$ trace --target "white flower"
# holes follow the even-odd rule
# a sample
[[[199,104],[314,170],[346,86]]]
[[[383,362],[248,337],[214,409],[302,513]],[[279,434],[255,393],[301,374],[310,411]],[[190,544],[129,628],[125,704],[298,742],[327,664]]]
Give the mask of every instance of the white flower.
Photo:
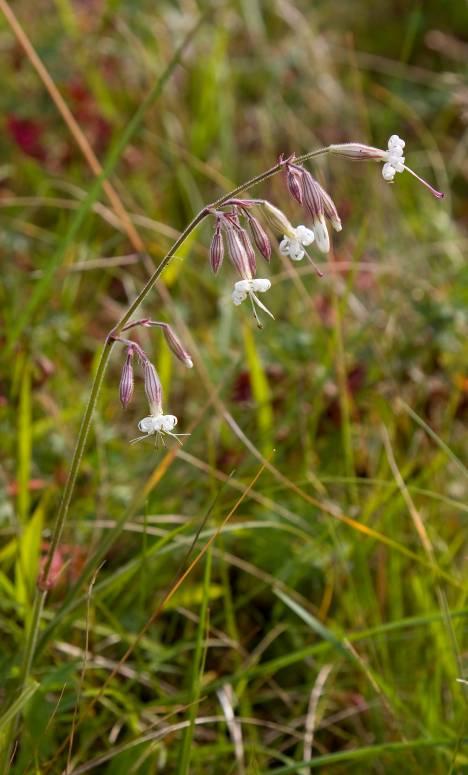
[[[338,145],[331,145],[329,148],[330,152],[357,160],[364,160],[368,159],[385,162],[382,169],[383,178],[387,181],[393,181],[396,172],[402,172],[405,170],[421,182],[436,198],[441,199],[444,197],[444,193],[438,191],[426,181],[405,164],[405,158],[402,153],[406,143],[397,135],[393,135],[389,138],[387,151],[357,143],[349,143]]]
[[[262,327],[255,308],[255,304],[271,317],[275,318],[264,304],[257,297],[256,292],[265,292],[269,290],[271,286],[271,280],[259,278],[257,279],[247,279],[236,282],[231,296],[233,303],[237,306],[241,304],[248,296],[251,302],[253,311],[259,327]]]
[[[284,237],[279,246],[281,254],[288,256],[294,261],[298,261],[302,260],[305,254],[304,246],[311,245],[315,238],[314,232],[303,225],[299,225],[297,228],[293,229],[293,236],[284,236]]]
[[[403,155],[403,149],[406,143],[397,135],[392,135],[388,142],[388,150],[385,152],[384,157],[385,163],[382,169],[382,175],[386,181],[391,181],[394,179],[396,172],[403,172],[405,168],[405,158]]]
[[[174,428],[178,421],[176,416],[160,414],[158,415],[151,415],[142,419],[138,424],[139,430],[149,435],[151,435],[157,432],[170,432]]]
[[[178,436],[190,434],[177,434],[173,433],[173,430],[177,424],[178,420],[176,416],[170,414],[166,415],[160,413],[158,414],[152,414],[139,421],[138,426],[139,430],[145,435],[133,439],[131,443],[135,443],[148,437],[156,434],[158,439],[160,439],[164,442],[163,435],[169,435],[179,441]]]

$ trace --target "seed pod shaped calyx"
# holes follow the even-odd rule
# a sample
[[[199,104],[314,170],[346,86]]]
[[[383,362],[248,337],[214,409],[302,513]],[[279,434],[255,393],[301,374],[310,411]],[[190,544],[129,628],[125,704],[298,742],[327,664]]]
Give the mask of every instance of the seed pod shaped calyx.
[[[124,410],[129,405],[132,399],[134,391],[134,380],[133,359],[134,351],[132,347],[129,347],[127,353],[126,360],[123,367],[121,377],[119,389],[120,400]]]
[[[246,212],[246,214],[251,232],[256,246],[263,257],[270,262],[272,249],[268,236],[257,218],[250,213]]]
[[[213,273],[216,274],[219,270],[223,262],[224,256],[224,243],[221,231],[221,226],[219,221],[217,221],[215,232],[213,236],[210,248],[210,263]]]
[[[166,324],[163,327],[163,332],[169,347],[176,357],[188,368],[193,368],[193,362],[191,356],[186,350],[170,325]]]
[[[162,414],[162,386],[156,370],[153,364],[149,360],[145,360],[144,365],[144,383],[145,391],[152,414],[157,415]]]

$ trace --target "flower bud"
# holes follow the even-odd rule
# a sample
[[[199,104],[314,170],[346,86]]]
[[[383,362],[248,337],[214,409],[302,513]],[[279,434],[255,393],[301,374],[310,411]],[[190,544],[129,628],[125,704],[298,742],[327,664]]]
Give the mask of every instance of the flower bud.
[[[270,202],[266,200],[262,203],[265,215],[273,229],[279,233],[290,237],[294,237],[294,230],[291,224],[283,212],[270,203]]]
[[[149,360],[145,360],[144,365],[144,385],[146,394],[150,408],[151,413],[157,415],[162,413],[162,386],[159,377],[153,364]]]
[[[126,360],[122,370],[119,391],[121,404],[125,410],[132,400],[134,389],[134,374],[132,360],[133,362],[133,349],[129,347],[127,354]]]
[[[271,244],[268,236],[257,218],[256,218],[249,213],[246,213],[253,238],[258,249],[262,256],[268,261],[270,261],[271,255]]]
[[[252,245],[249,237],[246,231],[241,227],[239,227],[239,235],[246,252],[248,262],[251,274],[255,277],[256,271],[256,259],[255,252]]]
[[[224,256],[224,242],[219,225],[217,225],[210,247],[210,263],[213,273],[216,274],[219,270],[223,262]]]
[[[193,368],[193,363],[192,358],[184,348],[181,342],[169,324],[163,327],[163,332],[168,345],[176,357],[188,368]]]
[[[329,152],[353,160],[381,160],[385,158],[385,152],[380,149],[358,143],[344,143],[346,144],[329,145]]]
[[[325,212],[319,184],[317,182],[307,170],[304,170],[303,175],[303,198],[305,207],[314,220]]]
[[[319,188],[322,200],[324,211],[325,216],[329,219],[335,231],[341,231],[342,229],[341,219],[340,218],[335,205],[331,197],[323,188],[320,184],[317,184]]]
[[[290,193],[297,202],[302,205],[303,199],[302,171],[296,167],[288,164],[286,167],[286,180],[288,189]]]
[[[240,236],[236,227],[228,222],[225,225],[227,244],[230,258],[236,269],[242,278],[251,278],[251,272],[248,257]]]

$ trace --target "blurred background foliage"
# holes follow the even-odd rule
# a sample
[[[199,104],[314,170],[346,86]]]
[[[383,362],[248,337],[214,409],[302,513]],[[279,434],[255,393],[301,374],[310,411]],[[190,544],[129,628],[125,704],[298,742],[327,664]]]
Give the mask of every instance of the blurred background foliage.
[[[34,675],[40,686],[25,707],[12,772],[62,772],[69,758],[69,772],[213,773],[308,772],[301,760],[325,755],[323,772],[463,772],[468,760],[463,750],[466,665],[466,497],[467,321],[466,214],[468,87],[466,79],[468,11],[462,2],[251,0],[152,2],[141,0],[18,0],[13,9],[102,163],[201,12],[206,16],[175,70],[110,176],[156,265],[184,226],[203,205],[273,164],[281,153],[303,153],[322,145],[353,140],[384,147],[392,132],[405,138],[408,163],[447,194],[440,203],[406,173],[387,186],[376,164],[353,164],[334,157],[310,166],[334,198],[344,223],[319,280],[308,265],[287,266],[277,252],[266,272],[274,284],[268,298],[276,319],[258,331],[246,305],[235,309],[229,300],[234,274],[228,266],[214,279],[207,263],[211,224],[201,226],[164,273],[169,302],[153,292],[141,314],[171,322],[194,342],[206,377],[173,361],[157,331],[134,334],[157,364],[165,388],[165,405],[192,434],[174,459],[148,442],[128,446],[146,409],[141,379],[131,409],[121,411],[117,390],[124,352],[114,349],[57,562],[59,578],[48,599]],[[1,334],[0,421],[4,496],[0,506],[0,600],[2,705],[7,708],[14,695],[36,578],[67,472],[98,352],[108,333],[148,277],[148,262],[134,252],[103,192],[70,241],[67,235],[95,179],[10,29],[0,17],[2,64],[0,167]],[[198,551],[255,476],[263,453],[274,467],[264,472],[214,545],[144,636],[89,713],[89,705],[168,589],[204,519]],[[108,532],[145,486],[148,498],[108,550],[91,594],[76,582],[85,561],[97,554]],[[308,222],[278,175],[252,193],[273,200],[296,223]],[[25,307],[41,280],[44,299],[31,316],[25,317]],[[208,403],[215,389],[240,431]]]

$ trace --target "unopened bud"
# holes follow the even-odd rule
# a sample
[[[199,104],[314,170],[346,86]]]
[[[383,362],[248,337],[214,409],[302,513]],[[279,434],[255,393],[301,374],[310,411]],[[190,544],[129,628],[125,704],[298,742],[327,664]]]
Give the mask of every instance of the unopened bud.
[[[355,161],[366,160],[381,160],[385,159],[386,152],[380,149],[362,144],[358,143],[344,143],[346,144],[329,145],[329,152]]]
[[[134,389],[134,373],[132,361],[133,361],[133,349],[129,347],[127,354],[126,360],[123,367],[121,377],[119,391],[121,404],[125,410],[132,400]]]
[[[246,253],[249,266],[252,276],[256,276],[256,259],[255,252],[249,237],[246,231],[241,227],[239,227],[239,234]]]
[[[287,236],[293,238],[295,233],[291,224],[283,212],[270,203],[270,202],[266,200],[262,203],[265,215],[273,229],[279,233]]]
[[[162,413],[162,386],[159,377],[153,364],[149,360],[145,360],[144,365],[144,383],[145,391],[152,414],[158,415]]]
[[[186,367],[191,368],[193,367],[193,361],[189,354],[184,348],[181,342],[169,324],[163,327],[163,333],[170,348],[174,354]]]
[[[342,229],[341,219],[340,218],[335,205],[332,199],[328,193],[318,183],[323,204],[324,212],[325,216],[329,219],[335,231],[341,231]]]
[[[228,222],[225,226],[227,243],[230,259],[231,257],[232,262],[242,278],[251,278],[251,272],[249,264],[248,257],[237,228]]]
[[[223,262],[224,256],[224,242],[219,225],[217,225],[216,230],[213,237],[210,248],[210,264],[213,271],[215,275],[219,270]]]
[[[305,207],[314,220],[324,214],[324,205],[322,199],[320,187],[317,182],[307,170],[304,170],[303,175],[303,198]]]
[[[271,244],[268,236],[256,217],[247,212],[247,216],[249,224],[254,241],[261,255],[268,261],[270,261],[271,255]]]
[[[288,190],[296,201],[300,204],[302,204],[303,200],[302,171],[298,169],[298,168],[288,164],[286,167],[286,178]]]

